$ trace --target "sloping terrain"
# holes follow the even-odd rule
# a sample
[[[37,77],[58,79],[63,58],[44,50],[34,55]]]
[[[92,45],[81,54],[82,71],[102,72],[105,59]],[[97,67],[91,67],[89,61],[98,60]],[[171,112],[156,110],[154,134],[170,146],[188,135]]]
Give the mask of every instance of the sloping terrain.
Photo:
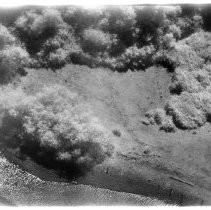
[[[117,192],[105,189],[102,189],[85,185],[77,185],[73,184],[52,182],[44,181],[28,173],[23,171],[19,168],[13,164],[8,162],[1,153],[0,162],[0,179],[1,177],[0,187],[1,191],[0,196],[0,206],[5,205],[9,205],[13,206],[20,205],[31,205],[35,206],[48,205],[52,206],[53,205],[96,205],[159,205],[166,205],[164,202],[154,199],[148,197],[125,193],[123,192]]]
[[[32,94],[40,90],[43,85],[58,84],[62,84],[83,97],[91,105],[93,113],[98,117],[101,123],[112,136],[110,140],[115,149],[114,155],[81,177],[75,179],[80,183],[89,184],[114,190],[159,197],[161,199],[169,200],[183,205],[196,204],[210,204],[210,148],[211,144],[209,140],[209,125],[202,127],[195,132],[178,130],[176,133],[167,133],[161,130],[155,125],[149,125],[145,123],[144,113],[153,108],[160,107],[162,108],[170,95],[169,90],[169,86],[171,83],[171,74],[166,69],[158,67],[153,67],[148,69],[144,72],[129,72],[121,74],[104,69],[91,69],[85,67],[70,65],[59,71],[55,72],[44,70],[40,71],[36,70],[28,70],[28,75],[22,78],[20,85],[27,93]],[[33,173],[39,176],[39,172],[37,173],[35,169]],[[30,166],[25,170],[31,171]],[[119,135],[115,135],[115,131],[118,131]]]
[[[87,204],[95,202],[94,204],[154,204],[211,205],[211,143],[210,139],[211,107],[211,34],[207,25],[208,17],[201,7],[180,5],[182,6],[149,6],[107,7],[97,10],[90,10],[77,7],[39,8],[21,8],[6,15],[6,9],[0,19],[0,148],[2,152],[0,162],[1,186],[0,203],[5,204],[26,205]],[[148,202],[148,198],[141,195],[153,198]]]

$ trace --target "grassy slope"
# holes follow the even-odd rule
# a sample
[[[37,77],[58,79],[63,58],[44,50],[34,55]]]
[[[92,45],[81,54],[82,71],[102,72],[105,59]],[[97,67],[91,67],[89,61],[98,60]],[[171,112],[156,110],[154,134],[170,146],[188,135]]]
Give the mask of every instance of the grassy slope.
[[[121,192],[117,192],[109,190],[79,184],[79,185],[52,182],[44,181],[28,173],[21,170],[16,166],[6,160],[2,154],[0,154],[0,206],[5,205],[70,205],[113,205],[166,205],[161,201],[143,196],[142,196]]]
[[[121,133],[121,137],[117,137],[113,136],[111,140],[116,150],[115,155],[106,162],[97,167],[83,178],[79,178],[79,182],[91,184],[116,190],[137,193],[142,193],[150,195],[156,195],[159,193],[155,190],[146,189],[150,186],[157,189],[158,185],[162,186],[161,193],[168,195],[170,189],[174,189],[174,192],[170,199],[186,204],[195,203],[210,203],[210,175],[211,171],[210,160],[210,151],[211,143],[209,140],[209,125],[202,128],[195,135],[191,132],[179,131],[175,133],[165,133],[161,131],[155,126],[147,126],[143,124],[144,114],[147,110],[164,105],[164,103],[169,96],[168,86],[171,82],[171,75],[161,68],[153,67],[144,72],[129,72],[124,74],[116,73],[101,69],[91,69],[83,67],[68,65],[62,70],[55,73],[48,71],[36,71],[30,70],[28,76],[22,79],[21,85],[30,93],[37,92],[44,84],[55,83],[59,83],[64,85],[83,96],[92,105],[94,114],[99,118],[107,130],[112,133],[112,129],[118,129]],[[170,176],[173,176],[191,182],[194,186],[189,186],[171,179]],[[109,173],[105,176],[104,169],[109,167]],[[182,194],[191,196],[184,201]],[[148,180],[149,185],[144,186],[145,180]],[[117,181],[122,184],[115,185]],[[134,177],[132,181],[129,177]],[[146,149],[149,153],[145,154]]]

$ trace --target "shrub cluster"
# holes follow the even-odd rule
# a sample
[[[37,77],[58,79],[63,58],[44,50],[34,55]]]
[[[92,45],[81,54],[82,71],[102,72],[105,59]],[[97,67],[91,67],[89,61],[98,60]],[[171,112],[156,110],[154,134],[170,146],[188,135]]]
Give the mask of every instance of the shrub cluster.
[[[119,48],[120,52],[116,52],[115,48],[116,46],[115,44],[112,49],[112,50],[114,54],[117,53],[121,53],[121,50],[134,44],[135,42],[135,31],[134,31],[136,23],[136,13],[134,7],[126,6],[128,7],[120,6],[118,7],[114,7],[106,8],[103,12],[103,17],[100,21],[99,23],[99,27],[103,30],[111,34],[115,34],[117,38],[117,45],[121,45],[122,49]]]
[[[68,25],[72,26],[77,35],[81,35],[82,32],[86,29],[91,28],[95,28],[99,23],[102,17],[102,10],[100,9],[95,10],[91,10],[79,7],[65,7],[65,9],[61,11],[63,19]]]
[[[139,48],[135,45],[126,49],[124,53],[122,54],[118,60],[121,64],[122,62],[122,68],[125,69],[129,69],[134,70],[134,69],[138,70],[141,69],[145,69],[150,66],[152,65],[152,58],[153,54],[155,51],[155,49],[153,45],[145,46],[141,48]]]
[[[0,81],[1,85],[3,82],[4,84],[9,82],[17,75],[24,75],[25,73],[24,67],[29,64],[29,58],[28,54],[22,47],[18,46],[8,46],[0,52],[0,75],[1,73]]]
[[[191,72],[186,69],[182,68],[177,68],[175,71],[173,78],[173,82],[170,88],[171,93],[175,94],[179,94],[184,91],[186,91],[190,93],[196,92],[200,92],[201,91],[205,88],[210,85],[210,80],[207,72],[203,70],[198,70]]]
[[[158,52],[157,53],[154,59],[155,59],[155,62],[162,65],[172,72],[178,67],[182,67],[188,70],[195,70],[203,67],[204,61],[204,59],[199,56],[189,45],[186,45],[182,43],[178,43],[172,48],[174,49],[166,50],[162,50]]]
[[[170,87],[170,91],[173,96],[166,102],[165,111],[167,115],[172,117],[173,122],[175,126],[181,129],[195,129],[203,125],[207,122],[210,122],[210,86],[211,82],[210,71],[210,59],[209,55],[210,45],[210,34],[206,32],[200,31],[181,41],[177,42],[173,48],[169,50],[162,51],[158,52],[155,57],[155,61],[169,68],[173,72],[172,83]],[[150,114],[146,116],[150,118]],[[159,124],[158,122],[155,123]]]
[[[34,60],[32,67],[43,67],[55,69],[58,69],[65,65],[67,62],[71,62],[71,56],[76,55],[80,52],[80,48],[76,42],[72,27],[68,25],[64,22],[62,17],[59,11],[54,9],[46,9],[41,11],[41,12],[33,10],[27,11],[21,16],[17,20],[15,29],[21,40],[26,43],[27,50],[30,53]]]
[[[189,46],[193,49],[192,50],[196,52],[196,54],[205,60],[205,62],[211,62],[211,34],[208,32],[200,31],[198,32],[193,34],[187,38],[182,42],[184,42]]]
[[[174,132],[176,131],[176,127],[172,121],[172,120],[171,116],[167,115],[165,111],[163,109],[159,108],[156,109],[148,111],[145,115],[148,119],[151,124],[157,124],[159,126],[160,130],[164,130],[166,132]]]
[[[9,31],[6,27],[0,24],[0,73],[1,75],[0,80],[0,84],[2,84],[10,82],[15,76],[19,74],[22,75],[25,73],[24,68],[29,62],[29,56],[25,49],[18,43],[16,39]]]
[[[82,47],[84,51],[84,52],[88,52],[92,55],[96,55],[96,53],[103,52],[104,52],[109,49],[112,43],[111,39],[109,34],[103,32],[103,31],[95,29],[91,29],[91,28],[83,31],[82,42]]]
[[[81,53],[81,49],[79,45],[76,44],[76,41],[74,36],[72,32],[70,32],[64,28],[58,31],[58,32],[54,37],[50,38],[44,43],[43,44],[41,49],[37,54],[38,65],[40,65],[40,67],[45,67],[54,69],[58,69],[62,67],[67,63],[69,62],[71,63],[73,57]]]
[[[192,33],[200,29],[202,25],[202,19],[198,11],[194,12],[187,12],[183,7],[177,6],[166,6],[162,7],[156,6],[120,6],[116,7],[106,7],[96,10],[85,9],[78,7],[71,7],[52,9],[54,8],[36,9],[32,10],[26,9],[22,15],[18,17],[15,23],[15,31],[19,38],[26,46],[27,50],[33,58],[34,67],[47,67],[55,69],[72,62],[76,64],[87,65],[91,67],[104,66],[120,71],[134,70],[139,69],[145,69],[149,66],[154,64],[154,58],[153,54],[158,51],[160,63],[169,63],[175,65],[180,61],[174,59],[174,54],[180,55],[178,48],[175,52],[169,52],[173,54],[166,58],[161,52],[164,50],[164,55],[170,49],[174,48],[176,41],[189,35],[188,30]],[[189,49],[185,49],[187,58],[190,54],[192,61],[196,56]],[[184,62],[188,61],[185,57]],[[178,60],[182,59],[183,55]]]
[[[170,98],[166,104],[164,109],[159,109],[151,110],[145,114],[151,124],[157,124],[161,130],[165,130],[167,132],[175,132],[176,128],[183,129],[189,129],[187,130],[195,129],[202,126],[207,122],[211,122],[211,93],[209,88],[208,90],[204,90],[200,92],[194,93],[190,93],[185,91],[178,95],[174,95]]]
[[[192,93],[184,92],[181,95],[177,96],[172,96],[172,97],[166,105],[165,109],[166,109],[167,113],[173,117],[173,120],[175,124],[178,128],[185,129],[194,129],[199,127],[203,125],[207,122],[210,122],[211,104],[211,97],[210,90],[207,90],[196,93]]]
[[[201,104],[200,103],[195,96],[195,95],[185,92],[178,96],[172,96],[172,97],[166,105],[165,109],[171,116],[172,114],[173,120],[174,122],[177,127],[183,129],[191,129],[196,128],[203,125],[206,121],[204,114],[200,108]]]
[[[53,168],[66,170],[69,174],[74,173],[74,170],[85,171],[100,163],[106,158],[112,154],[113,148],[108,142],[109,137],[105,129],[101,126],[99,121],[92,113],[90,108],[77,94],[70,92],[67,88],[57,85],[45,87],[39,92],[33,96],[26,95],[20,88],[15,90],[9,87],[2,89],[0,93],[0,105],[4,115],[1,130],[1,139],[9,146],[17,147],[23,152],[27,153],[41,163]]]
[[[16,39],[9,31],[4,25],[0,24],[0,50],[2,50],[5,46],[9,45],[13,45],[15,43]]]
[[[46,9],[41,12],[41,15],[38,11],[34,10],[31,10],[27,11],[17,19],[15,24],[15,28],[19,37],[21,41],[26,43],[27,50],[32,54],[37,52],[38,51],[45,40],[51,37],[57,33],[63,23],[63,21],[61,15],[57,10],[51,9]]]

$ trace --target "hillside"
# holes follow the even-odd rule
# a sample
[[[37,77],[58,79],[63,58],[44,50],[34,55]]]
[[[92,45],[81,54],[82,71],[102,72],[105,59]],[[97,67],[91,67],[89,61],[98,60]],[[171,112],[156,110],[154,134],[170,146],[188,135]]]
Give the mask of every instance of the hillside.
[[[13,164],[8,162],[1,153],[0,165],[1,173],[1,188],[0,205],[11,206],[16,206],[25,205],[36,206],[49,205],[53,206],[64,205],[62,206],[71,205],[121,205],[147,205],[145,206],[154,205],[165,205],[165,203],[148,197],[131,194],[122,192],[118,192],[80,184],[79,185],[63,183],[52,182],[44,181],[28,173],[23,171],[19,168]]]
[[[163,107],[166,100],[170,97],[169,88],[168,88],[171,83],[171,74],[166,69],[159,67],[153,67],[148,69],[144,72],[131,72],[123,73],[111,72],[105,69],[92,69],[80,66],[69,65],[60,71],[55,73],[48,70],[28,70],[28,75],[22,78],[19,84],[28,93],[33,94],[41,89],[44,85],[59,84],[64,85],[70,90],[83,96],[85,101],[91,104],[93,115],[97,116],[101,124],[108,133],[110,137],[109,141],[114,147],[115,152],[113,156],[84,175],[76,179],[79,183],[88,184],[105,188],[139,194],[150,195],[167,198],[171,188],[173,191],[171,199],[180,204],[182,195],[184,204],[191,204],[205,202],[209,202],[210,180],[209,147],[210,149],[209,134],[209,125],[199,129],[196,132],[180,130],[174,133],[168,133],[159,130],[158,126],[154,125],[146,125],[145,113],[152,108]],[[25,166],[25,170],[48,179],[48,174],[47,176],[33,169],[34,165]],[[170,178],[171,176],[192,183],[193,187]],[[161,195],[157,195],[158,184],[161,188]],[[112,132],[116,130],[121,133],[118,137]],[[57,176],[50,180],[59,180]],[[130,179],[130,185],[126,184]],[[118,186],[114,185],[118,181]]]
[[[12,11],[10,15],[3,14],[0,18],[0,139],[1,158],[0,162],[1,186],[0,204],[27,205],[77,205],[91,204],[100,205],[104,204],[147,205],[211,205],[211,143],[210,139],[211,105],[211,36],[206,8],[193,6],[149,6],[107,7],[97,10],[90,10],[77,7],[41,8],[22,8]]]

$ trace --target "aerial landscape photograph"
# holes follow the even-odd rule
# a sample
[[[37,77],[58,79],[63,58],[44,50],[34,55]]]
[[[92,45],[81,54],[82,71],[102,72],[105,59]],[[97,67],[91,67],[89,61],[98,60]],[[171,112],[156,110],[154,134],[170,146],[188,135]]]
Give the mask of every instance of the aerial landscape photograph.
[[[5,7],[0,4],[0,206],[150,206],[211,206],[211,3],[209,4],[142,4],[86,6],[80,5],[28,5]]]

